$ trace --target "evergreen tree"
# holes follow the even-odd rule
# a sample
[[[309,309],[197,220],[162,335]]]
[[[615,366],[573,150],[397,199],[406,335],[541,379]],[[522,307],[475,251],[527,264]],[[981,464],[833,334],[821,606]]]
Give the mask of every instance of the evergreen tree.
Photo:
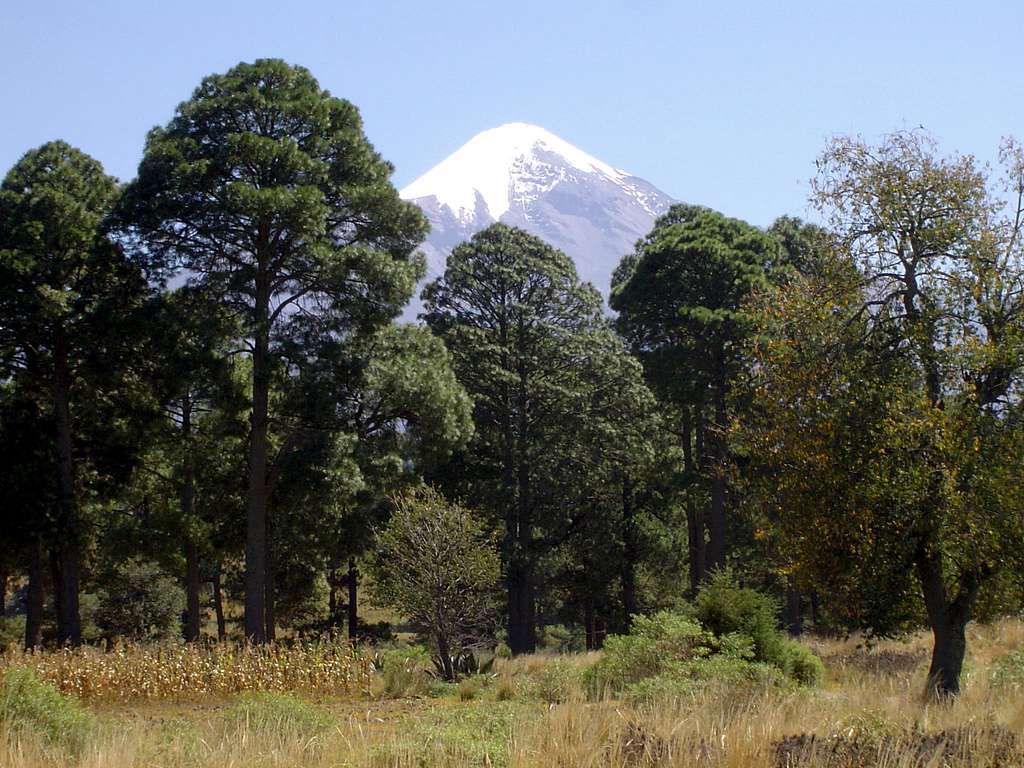
[[[521,230],[495,223],[452,251],[444,274],[424,290],[427,323],[448,344],[458,378],[473,399],[476,433],[469,449],[462,456],[454,485],[477,505],[495,515],[504,527],[502,550],[506,583],[509,644],[514,653],[531,652],[536,646],[536,581],[542,531],[553,531],[563,525],[567,494],[557,472],[564,459],[554,448],[579,429],[580,372],[585,366],[588,335],[601,326],[600,297],[590,284],[580,284],[571,259]]]
[[[186,267],[192,284],[215,298],[236,316],[251,360],[251,404],[248,470],[245,600],[245,635],[258,642],[266,637],[267,529],[271,455],[271,407],[274,383],[287,374],[279,343],[297,324],[343,340],[378,328],[402,309],[424,267],[412,252],[427,230],[424,218],[414,206],[402,202],[389,180],[392,169],[367,142],[356,107],[323,91],[308,71],[277,60],[259,60],[204,79],[190,100],[180,105],[168,126],[150,132],[137,179],[128,187],[121,212],[122,230],[127,240],[136,240],[155,261]]]
[[[727,451],[725,432],[729,419],[728,406],[732,386],[742,367],[742,343],[753,327],[744,304],[751,294],[767,285],[769,268],[780,260],[781,250],[776,240],[748,224],[701,207],[677,205],[657,221],[651,233],[638,243],[635,253],[626,257],[615,272],[610,306],[619,312],[616,327],[643,362],[649,383],[660,399],[676,413],[685,461],[685,474],[691,488],[687,509],[690,545],[691,589],[695,590],[706,569],[722,568],[726,565],[727,525]],[[708,498],[706,520],[702,506],[704,493]],[[699,479],[701,494],[691,492]],[[705,524],[707,528],[707,547],[705,552]]]
[[[116,445],[117,425],[112,423],[107,433],[95,430],[88,451],[81,438],[83,422],[125,421],[104,410],[113,404],[101,392],[130,396],[131,383],[125,367],[138,353],[131,321],[148,293],[141,273],[99,230],[118,194],[118,186],[97,161],[59,140],[28,152],[8,173],[0,190],[0,361],[5,377],[14,377],[22,393],[36,399],[49,414],[53,427],[57,499],[54,524],[60,535],[56,548],[58,642],[75,645],[82,641],[79,602],[83,550],[90,534],[83,510],[81,461],[86,457],[123,463],[124,456],[113,455],[125,445]]]

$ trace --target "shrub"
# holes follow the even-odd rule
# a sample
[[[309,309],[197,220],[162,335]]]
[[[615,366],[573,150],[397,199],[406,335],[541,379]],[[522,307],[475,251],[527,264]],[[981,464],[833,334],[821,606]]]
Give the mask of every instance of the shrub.
[[[697,594],[694,606],[694,616],[701,625],[718,637],[733,634],[746,636],[753,641],[754,660],[771,663],[785,670],[787,658],[786,640],[777,629],[778,603],[770,596],[756,590],[739,586],[730,570],[715,571],[702,585]]]
[[[702,588],[693,607],[682,614],[665,611],[646,617],[637,617],[629,635],[607,637],[603,657],[584,674],[590,695],[624,694],[629,698],[645,700],[662,695],[679,698],[712,681],[733,684],[784,685],[788,678],[805,685],[819,684],[825,671],[821,660],[805,647],[784,637],[775,626],[776,604],[771,598],[754,590],[738,587],[728,573],[716,573]]]
[[[580,678],[579,672],[573,665],[562,659],[553,659],[543,665],[532,674],[530,693],[549,705],[566,701],[571,698],[573,693],[577,688]]]
[[[516,694],[515,684],[510,677],[506,675],[502,675],[498,680],[495,690],[495,699],[500,702],[505,701],[509,701],[515,698]]]
[[[428,694],[433,679],[430,670],[432,662],[429,652],[423,646],[409,646],[385,650],[378,654],[374,663],[375,669],[380,675],[375,692],[381,698],[398,698]]]
[[[40,679],[34,671],[26,668],[10,668],[4,672],[0,686],[0,723],[12,730],[22,729],[38,734],[51,743],[59,744],[75,751],[81,750],[92,724],[92,717],[77,700],[61,694],[56,688]]]
[[[787,651],[789,662],[785,671],[801,685],[816,686],[820,684],[824,676],[824,665],[821,659],[809,649],[794,641],[786,641]]]
[[[709,684],[769,686],[785,686],[786,676],[777,667],[721,654],[716,654],[709,657],[667,664],[664,670],[656,676],[647,678],[627,687],[624,692],[625,697],[632,702],[641,702],[662,699],[677,699],[689,696],[704,689]]]
[[[394,498],[394,510],[387,526],[377,532],[378,558],[375,564],[374,595],[381,604],[395,609],[431,637],[443,662],[443,676],[453,681],[458,673],[449,662],[467,651],[489,644],[495,628],[497,587],[500,577],[500,560],[492,537],[473,513],[460,505],[449,502],[436,490],[425,487]]]
[[[605,640],[603,657],[585,672],[584,681],[592,694],[617,693],[645,679],[660,675],[672,664],[710,655],[714,642],[713,637],[689,617],[675,613],[665,611],[649,616],[636,616],[630,635],[611,635]]]
[[[135,640],[163,639],[178,634],[185,601],[184,593],[177,581],[165,573],[154,563],[136,558],[120,565],[97,596],[97,604],[94,614],[96,623],[106,635]]]
[[[474,678],[463,678],[458,685],[458,694],[460,701],[469,701],[474,699],[478,695],[481,686],[478,680]]]

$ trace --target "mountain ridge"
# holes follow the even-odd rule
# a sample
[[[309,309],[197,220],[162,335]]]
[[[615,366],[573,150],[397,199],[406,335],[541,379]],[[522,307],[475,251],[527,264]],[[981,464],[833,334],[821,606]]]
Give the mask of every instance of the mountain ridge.
[[[607,297],[612,271],[638,240],[649,232],[656,218],[671,206],[673,199],[647,181],[604,162],[541,127],[519,121],[481,132],[401,190],[402,198],[417,204],[431,222],[431,233],[421,248],[428,260],[428,280],[443,274],[447,253],[456,245],[495,221],[523,228],[571,256],[582,279],[590,281]]]

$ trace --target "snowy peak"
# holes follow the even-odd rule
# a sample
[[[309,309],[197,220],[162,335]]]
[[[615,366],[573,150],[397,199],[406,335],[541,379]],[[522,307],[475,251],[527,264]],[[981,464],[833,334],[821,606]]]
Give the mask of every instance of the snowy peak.
[[[581,276],[607,295],[612,272],[623,256],[631,252],[636,241],[649,232],[656,218],[672,204],[671,198],[646,181],[607,164],[540,127],[525,123],[510,123],[481,133],[401,191],[402,198],[417,203],[430,221],[431,231],[421,248],[427,259],[428,280],[443,274],[450,250],[496,220],[524,229],[572,257]],[[413,317],[420,307],[417,300],[406,312]]]
[[[446,206],[459,221],[477,220],[485,214],[492,221],[498,220],[516,204],[522,205],[544,194],[573,173],[594,174],[622,186],[629,175],[601,161],[542,128],[528,123],[516,122],[481,132],[454,153],[403,189],[400,196],[410,200],[434,197],[439,207]],[[478,209],[482,200],[486,211]]]

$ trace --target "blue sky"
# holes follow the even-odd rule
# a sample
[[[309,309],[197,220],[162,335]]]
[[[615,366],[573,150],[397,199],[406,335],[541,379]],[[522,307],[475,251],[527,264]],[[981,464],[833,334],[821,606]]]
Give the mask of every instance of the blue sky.
[[[841,132],[875,136],[895,128],[925,125],[945,147],[992,158],[1001,135],[1024,137],[1024,2],[1009,0],[946,1],[858,0],[703,2],[656,0],[523,0],[502,3],[335,0],[304,1],[6,0],[0,9],[0,165],[5,171],[24,151],[52,138],[64,138],[102,161],[110,172],[126,180],[134,174],[148,128],[166,122],[203,76],[258,57],[278,57],[307,66],[332,93],[349,99],[361,109],[369,138],[396,167],[395,184],[406,184],[481,130],[516,120],[537,123],[603,160],[645,178],[680,200],[708,205],[763,226],[782,213],[806,215],[807,181],[827,137]]]

